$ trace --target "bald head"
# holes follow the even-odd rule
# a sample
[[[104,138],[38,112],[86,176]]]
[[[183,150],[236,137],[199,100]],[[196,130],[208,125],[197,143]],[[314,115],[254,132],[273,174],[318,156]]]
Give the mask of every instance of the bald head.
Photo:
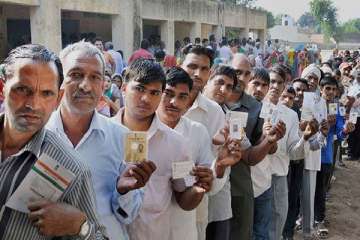
[[[236,69],[240,66],[245,66],[246,64],[248,68],[251,68],[251,66],[250,62],[248,58],[245,54],[241,53],[237,53],[233,55],[232,66],[232,67]]]
[[[238,86],[236,89],[237,92],[238,90],[241,94],[243,92],[247,85],[250,79],[250,75],[252,68],[250,62],[248,58],[245,54],[238,53],[233,55],[232,66],[236,71],[238,79]]]

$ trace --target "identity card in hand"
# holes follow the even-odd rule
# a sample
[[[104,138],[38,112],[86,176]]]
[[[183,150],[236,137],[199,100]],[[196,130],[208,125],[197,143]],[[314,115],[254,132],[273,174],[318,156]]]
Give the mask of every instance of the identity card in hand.
[[[47,155],[46,154],[42,154],[31,169],[24,179],[20,185],[15,191],[6,204],[6,206],[24,213],[28,213],[29,211],[27,206],[30,202],[45,199],[54,202],[58,201],[61,196],[70,184],[75,176],[71,171],[66,169],[56,161]]]
[[[337,104],[335,103],[330,103],[329,106],[329,115],[336,115],[337,113]]]
[[[276,107],[273,103],[265,101],[264,101],[262,105],[262,109],[261,110],[260,115],[259,117],[264,119],[265,120],[270,120],[275,116],[273,116],[276,112]]]
[[[148,133],[144,132],[133,131],[126,134],[125,139],[125,161],[131,163],[136,163],[144,161],[147,159],[148,147],[147,134]]]
[[[236,139],[243,139],[243,138],[245,134],[244,128],[246,127],[248,117],[248,113],[246,112],[231,112],[229,121],[230,129],[229,128],[230,133],[230,137]]]
[[[350,122],[354,124],[358,123],[357,122],[358,114],[357,112],[350,112],[349,121]]]

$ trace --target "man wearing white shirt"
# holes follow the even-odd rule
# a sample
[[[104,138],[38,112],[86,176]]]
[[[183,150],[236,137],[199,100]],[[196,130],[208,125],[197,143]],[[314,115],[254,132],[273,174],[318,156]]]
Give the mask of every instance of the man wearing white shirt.
[[[302,225],[304,238],[307,238],[311,236],[314,224],[314,204],[317,172],[321,169],[321,150],[317,148],[305,153],[304,160],[304,167],[302,183],[302,197],[301,201],[302,205],[301,207],[302,211]],[[316,65],[312,64],[303,70],[301,77],[307,80],[308,87],[308,91],[314,94],[314,117],[321,126],[319,133],[310,140],[316,139],[320,147],[325,146],[327,133],[329,129],[328,122],[328,118],[326,101],[320,97],[319,82],[321,78],[321,71]],[[303,107],[303,96],[302,97],[300,107]],[[295,85],[295,91],[298,89]],[[300,96],[304,95],[300,93]]]
[[[299,136],[299,122],[297,114],[292,110],[278,102],[279,98],[285,87],[286,73],[280,65],[275,65],[270,71],[270,87],[265,99],[273,104],[277,106],[277,119],[274,121],[284,122],[286,125],[286,135],[278,143],[278,150],[272,155],[268,156],[270,160],[272,173],[272,188],[273,192],[272,207],[272,218],[270,230],[270,240],[277,240],[281,239],[282,233],[286,218],[288,207],[288,194],[287,177],[290,159],[296,160],[304,158],[304,142],[308,140],[313,135],[316,133],[314,128],[311,128],[301,139]]]
[[[189,93],[191,90],[193,82],[189,75],[181,68],[174,67],[168,70],[167,75],[166,86],[159,106],[157,112],[160,120],[167,125],[183,135],[186,139],[191,150],[191,159],[196,166],[201,166],[208,174],[212,174],[208,168],[215,163],[211,148],[211,140],[205,127],[201,124],[191,120],[186,117],[182,116],[187,110],[187,103],[189,99]],[[198,239],[196,225],[196,211],[185,211],[179,208],[173,201],[172,207],[171,230],[171,240],[182,239],[188,239],[186,240]],[[229,161],[235,161],[228,158],[231,158],[237,160],[241,157],[237,155],[233,156],[222,155],[221,158],[216,160],[216,168],[225,168]]]
[[[360,160],[360,140],[359,142],[360,136],[360,70],[355,70],[355,79],[352,84],[349,88],[348,96],[354,97],[355,101],[351,110],[352,111],[357,113],[358,115],[357,122],[355,126],[355,130],[349,134],[348,142],[349,144],[349,160]]]
[[[188,109],[184,116],[192,120],[203,124],[206,128],[210,137],[213,138],[217,132],[225,127],[225,116],[220,106],[215,102],[210,100],[201,94],[202,89],[205,86],[210,74],[210,68],[213,62],[214,52],[208,48],[200,46],[189,46],[184,49],[185,56],[186,55],[181,67],[186,71],[193,81],[193,87],[189,95]],[[208,222],[208,200],[205,196],[203,203],[199,206],[202,210],[198,209],[197,214],[197,218],[198,240],[205,240],[206,236],[206,229]],[[223,213],[228,214],[231,218],[231,212],[229,213],[227,208],[223,208]],[[215,154],[215,148],[213,145],[212,149]],[[225,230],[225,237],[227,230]]]
[[[210,78],[204,89],[204,95],[215,101],[221,106],[225,108],[224,104],[231,95],[235,84],[237,83],[237,78],[235,70],[229,66],[220,65],[211,69]],[[231,196],[229,176],[230,172],[227,172],[226,176],[227,180],[223,189],[218,193],[210,198],[209,207],[209,221],[210,223],[207,230],[207,235],[208,239],[224,239],[220,228],[219,230],[219,225],[223,224],[224,221],[220,222],[219,217],[221,220],[221,215],[218,209],[221,209],[223,202],[230,201]],[[243,148],[242,160],[241,161],[247,164],[252,165],[264,159],[268,152],[276,150],[276,142],[283,134],[280,132],[284,129],[276,130],[272,129],[266,136],[264,136],[260,144],[253,146],[250,144]],[[247,125],[247,122],[242,124]],[[234,166],[238,163],[232,165]],[[247,139],[246,134],[245,137]]]
[[[186,145],[186,140],[178,133],[162,123],[155,112],[160,102],[163,90],[165,87],[165,75],[160,65],[150,60],[140,58],[134,61],[127,69],[124,75],[124,82],[123,89],[125,96],[125,108],[119,111],[113,120],[133,131],[142,131],[147,133],[148,147],[148,159],[155,163],[156,169],[145,188],[144,201],[138,217],[129,226],[129,231],[130,239],[139,240],[149,240],[170,239],[171,235],[171,200],[174,197],[178,205],[185,210],[191,210],[195,208],[201,200],[204,191],[208,191],[211,187],[211,181],[212,175],[204,174],[204,169],[199,167],[194,167],[192,170],[193,174],[197,179],[193,187],[183,188],[178,188],[178,181],[172,179],[173,162],[182,162],[190,160],[189,148]]]
[[[228,63],[231,59],[233,54],[228,43],[228,41],[227,39],[223,39],[220,45],[222,46],[219,49],[219,58],[223,59],[225,63]]]
[[[102,95],[104,87],[104,74],[105,70],[103,55],[95,46],[85,42],[79,42],[66,47],[60,54],[64,72],[64,81],[63,85],[64,95],[59,108],[51,117],[46,127],[55,133],[80,155],[82,161],[89,166],[96,195],[97,205],[101,223],[106,226],[110,239],[129,239],[125,226],[133,221],[137,215],[141,206],[143,198],[143,192],[139,189],[145,185],[155,168],[153,162],[147,161],[140,164],[127,167],[123,160],[123,139],[126,129],[100,115],[95,109]],[[131,182],[129,179],[136,180]]]

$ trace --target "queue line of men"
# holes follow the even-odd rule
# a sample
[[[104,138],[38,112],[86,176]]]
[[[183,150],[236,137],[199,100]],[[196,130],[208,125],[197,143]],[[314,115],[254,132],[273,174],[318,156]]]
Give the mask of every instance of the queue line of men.
[[[234,56],[232,67],[220,65],[212,68],[213,54],[211,50],[201,46],[189,46],[183,51],[186,55],[181,67],[175,67],[164,73],[160,66],[151,60],[143,59],[135,60],[126,70],[123,77],[124,106],[112,120],[102,116],[95,110],[104,91],[105,60],[101,51],[89,43],[79,42],[64,48],[60,54],[61,64],[57,57],[42,45],[25,45],[11,51],[1,68],[1,78],[4,82],[5,109],[1,133],[1,185],[4,192],[1,207],[1,235],[4,239],[19,239],[25,235],[37,240],[54,236],[85,239],[178,239],[182,238],[191,239],[281,239],[288,209],[287,176],[290,160],[305,159],[323,146],[322,141],[328,130],[327,119],[320,124],[316,119],[300,123],[297,114],[287,106],[286,74],[280,65],[273,67],[269,74],[252,69],[246,57],[240,54]],[[57,203],[44,200],[27,203],[30,214],[20,212],[7,206],[8,200],[43,152],[48,154],[54,161],[76,176]],[[147,132],[148,150],[148,159],[136,164],[125,164],[124,159],[124,135],[130,131]],[[240,139],[231,138],[225,116],[228,111],[248,112],[244,136]],[[191,186],[184,185],[184,179],[172,179],[173,163],[189,161],[195,163],[191,173],[196,179]],[[262,120],[260,116],[262,107],[260,100],[277,106],[282,113],[277,121]],[[339,133],[342,137],[352,131],[353,126],[348,123],[339,125]],[[331,95],[326,92],[327,86],[332,84],[330,79],[321,85],[328,102],[332,101]],[[319,192],[318,201],[322,202],[323,195]]]

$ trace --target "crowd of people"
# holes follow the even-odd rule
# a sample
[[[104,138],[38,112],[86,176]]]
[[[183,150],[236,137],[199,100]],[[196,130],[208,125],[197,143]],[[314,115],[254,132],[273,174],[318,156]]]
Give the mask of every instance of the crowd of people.
[[[269,41],[263,48],[259,41],[250,39],[232,40],[222,39],[219,45],[212,35],[209,40],[197,38],[193,43],[187,38],[175,44],[175,55],[168,54],[160,41],[143,40],[139,49],[126,61],[121,52],[115,51],[112,43],[96,38],[91,42],[81,41],[70,44],[60,52],[59,57],[42,45],[28,44],[12,49],[0,66],[1,109],[0,120],[0,207],[0,239],[48,239],[215,240],[290,240],[298,230],[304,239],[326,239],[329,233],[326,211],[327,196],[337,159],[339,164],[344,164],[340,156],[345,152],[350,160],[360,160],[360,58],[357,51],[334,51],[329,60],[321,62],[320,55],[307,50],[282,52]],[[125,162],[129,133],[146,133],[146,158],[136,162]]]

